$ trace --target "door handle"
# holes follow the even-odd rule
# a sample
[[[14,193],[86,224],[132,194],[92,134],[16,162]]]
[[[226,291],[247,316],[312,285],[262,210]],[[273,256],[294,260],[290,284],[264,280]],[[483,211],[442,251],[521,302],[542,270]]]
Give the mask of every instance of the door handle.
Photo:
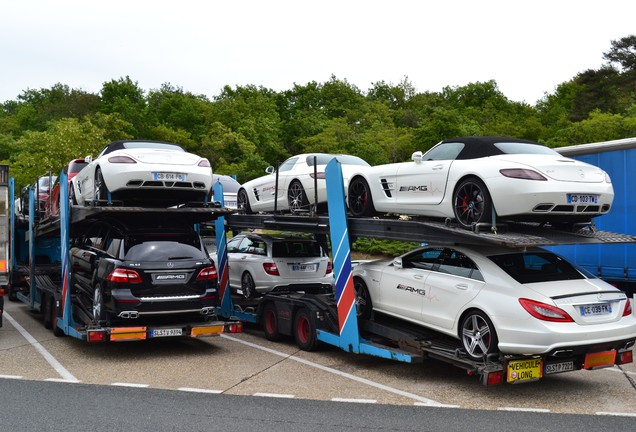
[[[444,165],[442,164],[438,164],[440,165],[436,165],[432,167],[432,170],[440,170],[444,168]]]
[[[455,287],[458,289],[463,290],[467,290],[469,288],[467,284],[457,284]]]
[[[414,277],[413,275],[414,279],[423,279],[423,276],[421,275],[414,275]]]

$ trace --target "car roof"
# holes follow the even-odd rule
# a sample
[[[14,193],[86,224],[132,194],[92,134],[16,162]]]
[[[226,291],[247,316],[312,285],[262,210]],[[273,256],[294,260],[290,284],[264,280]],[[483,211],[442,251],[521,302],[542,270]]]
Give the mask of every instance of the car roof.
[[[469,136],[465,137],[458,137],[444,140],[439,143],[461,143],[465,144],[464,148],[460,152],[456,159],[472,159],[497,155],[504,154],[504,152],[495,146],[495,143],[509,142],[531,144],[544,147],[544,145],[533,141],[523,139],[495,136]]]

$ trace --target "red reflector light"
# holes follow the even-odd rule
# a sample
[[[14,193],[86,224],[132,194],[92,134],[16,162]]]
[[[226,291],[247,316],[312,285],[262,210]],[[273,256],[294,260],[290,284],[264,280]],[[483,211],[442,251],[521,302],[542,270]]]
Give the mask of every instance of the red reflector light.
[[[0,297],[4,296],[5,294],[5,290],[2,288],[0,288]]]
[[[238,323],[234,324],[230,324],[228,327],[229,334],[230,333],[241,333],[242,331],[242,323]]]
[[[633,353],[630,349],[630,351],[626,351],[618,353],[618,358],[616,364],[623,364],[632,363],[633,361]]]
[[[101,331],[88,331],[87,334],[87,338],[88,342],[102,342],[106,340],[107,340],[107,333],[104,331],[99,330]]]
[[[483,383],[487,385],[487,386],[494,385],[498,385],[503,383],[503,379],[504,375],[503,371],[495,371],[493,372],[485,372],[483,377],[482,378]]]
[[[632,308],[631,299],[629,298],[627,298],[627,300],[624,311],[623,316],[628,316],[632,314]]]
[[[270,275],[276,276],[280,276],[277,266],[275,263],[263,263],[263,267],[265,272]]]
[[[196,279],[198,281],[203,281],[216,280],[217,278],[217,271],[215,267],[214,266],[210,266],[201,270],[198,275]]]
[[[573,322],[573,320],[568,313],[557,307],[547,304],[528,299],[520,298],[519,301],[523,308],[531,315],[536,318],[544,321],[557,322]]]
[[[128,269],[121,268],[117,268],[111,272],[106,279],[107,280],[114,283],[142,283],[142,280],[140,276],[136,271]]]
[[[327,275],[332,273],[333,271],[333,265],[331,261],[329,261],[327,265],[326,274]]]

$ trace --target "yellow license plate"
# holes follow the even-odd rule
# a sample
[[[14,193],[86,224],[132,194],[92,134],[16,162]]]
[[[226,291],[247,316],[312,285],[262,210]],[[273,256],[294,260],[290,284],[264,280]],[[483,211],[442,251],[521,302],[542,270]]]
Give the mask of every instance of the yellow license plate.
[[[539,358],[529,358],[531,359],[514,360],[508,361],[507,372],[507,382],[510,383],[528,381],[536,380],[541,378],[543,374],[542,360]]]

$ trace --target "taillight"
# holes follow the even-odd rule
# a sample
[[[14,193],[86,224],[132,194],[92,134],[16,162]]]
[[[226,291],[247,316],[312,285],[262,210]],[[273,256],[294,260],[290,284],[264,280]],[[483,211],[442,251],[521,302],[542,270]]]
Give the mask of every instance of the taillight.
[[[270,275],[275,276],[280,276],[280,274],[276,264],[274,263],[263,263],[263,267],[265,272]]]
[[[333,271],[333,266],[331,261],[329,261],[327,265],[326,273],[325,274],[327,275],[332,273]]]
[[[516,169],[501,169],[500,172],[503,176],[511,178],[522,179],[544,181],[548,181],[544,176],[537,172],[529,169],[520,169],[514,168]]]
[[[572,322],[574,321],[568,313],[557,307],[547,304],[528,299],[520,298],[519,301],[523,308],[534,317],[543,321],[558,322]]]
[[[105,280],[115,283],[142,283],[142,280],[140,276],[136,271],[128,269],[118,268],[110,273]]]
[[[130,157],[126,156],[113,156],[107,159],[111,163],[122,163],[133,164],[137,163],[135,160]]]
[[[631,299],[629,298],[628,297],[626,303],[625,308],[623,314],[623,316],[628,316],[632,314],[632,308]]]
[[[200,167],[211,167],[211,165],[208,159],[204,158],[198,163],[199,168]]]
[[[200,271],[196,279],[198,281],[203,281],[216,280],[217,278],[217,271],[215,267],[214,266],[210,266],[205,268]]]

